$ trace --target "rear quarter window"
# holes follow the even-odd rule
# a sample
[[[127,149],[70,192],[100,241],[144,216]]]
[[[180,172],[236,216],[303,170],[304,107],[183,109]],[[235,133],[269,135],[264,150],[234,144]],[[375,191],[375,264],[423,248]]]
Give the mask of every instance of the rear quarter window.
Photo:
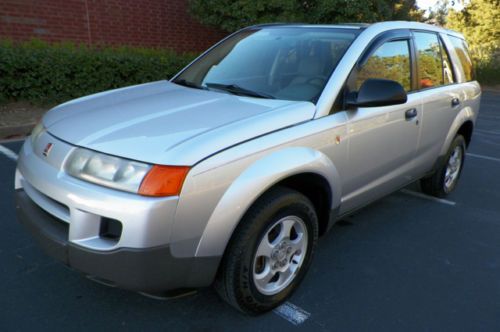
[[[467,43],[463,39],[453,36],[449,36],[450,40],[459,60],[459,64],[456,64],[463,73],[463,78],[467,81],[471,81],[475,80],[473,67],[471,58],[468,50]]]

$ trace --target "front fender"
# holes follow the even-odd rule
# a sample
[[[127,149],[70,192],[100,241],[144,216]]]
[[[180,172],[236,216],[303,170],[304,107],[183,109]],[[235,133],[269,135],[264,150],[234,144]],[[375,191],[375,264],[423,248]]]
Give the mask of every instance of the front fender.
[[[341,191],[338,171],[330,159],[322,153],[314,149],[302,147],[290,147],[272,153],[254,162],[241,173],[225,192],[219,201],[209,219],[196,250],[196,256],[218,256],[223,254],[234,230],[245,213],[256,200],[266,191],[275,184],[288,177],[303,173],[313,173],[321,176],[328,181],[332,194],[331,208],[334,208],[340,204]]]

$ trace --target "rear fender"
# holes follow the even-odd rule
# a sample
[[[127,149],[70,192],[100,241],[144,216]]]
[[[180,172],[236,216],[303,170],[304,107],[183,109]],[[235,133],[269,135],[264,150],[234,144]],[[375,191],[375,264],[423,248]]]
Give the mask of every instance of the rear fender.
[[[443,158],[446,154],[450,145],[457,134],[460,128],[465,122],[470,121],[475,122],[476,115],[471,107],[464,107],[457,115],[454,120],[449,130],[444,143],[441,149],[439,156]]]

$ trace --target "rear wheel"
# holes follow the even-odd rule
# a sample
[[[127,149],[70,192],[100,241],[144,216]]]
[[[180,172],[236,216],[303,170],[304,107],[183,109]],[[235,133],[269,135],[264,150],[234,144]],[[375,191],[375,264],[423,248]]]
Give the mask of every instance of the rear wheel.
[[[254,314],[267,311],[277,306],[288,298],[297,287],[304,276],[310,264],[318,235],[318,223],[316,213],[312,204],[305,196],[295,191],[284,188],[276,188],[262,196],[250,209],[240,223],[226,251],[215,285],[219,295],[231,305],[244,312]]]
[[[457,135],[450,146],[443,165],[430,177],[421,180],[421,186],[424,193],[438,197],[444,197],[451,193],[456,187],[462,171],[465,158],[466,145],[464,137],[460,135]]]

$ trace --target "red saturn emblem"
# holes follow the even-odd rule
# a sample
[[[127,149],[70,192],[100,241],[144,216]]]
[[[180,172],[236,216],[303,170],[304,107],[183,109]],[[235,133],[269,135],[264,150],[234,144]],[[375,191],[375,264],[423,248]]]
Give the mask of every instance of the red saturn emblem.
[[[43,155],[46,157],[48,156],[53,146],[53,143],[48,143],[44,149],[43,151]]]

